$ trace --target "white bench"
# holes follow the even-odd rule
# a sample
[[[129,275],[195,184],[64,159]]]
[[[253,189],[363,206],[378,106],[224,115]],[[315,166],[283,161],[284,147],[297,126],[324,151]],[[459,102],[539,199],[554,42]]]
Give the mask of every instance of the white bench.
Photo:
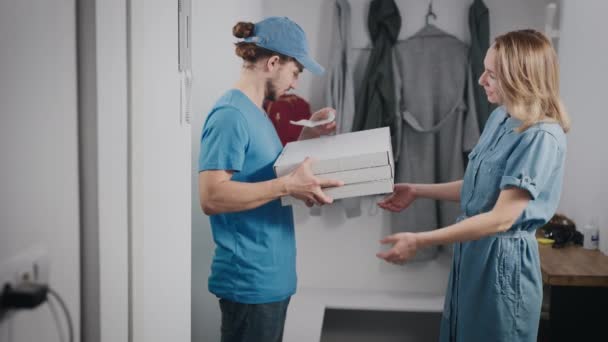
[[[315,342],[320,341],[321,333],[325,310],[332,309],[368,310],[411,312],[441,312],[443,308],[444,296],[424,293],[379,291],[379,290],[326,289],[314,288],[299,288],[297,293],[292,298],[289,307],[285,325],[284,342]]]

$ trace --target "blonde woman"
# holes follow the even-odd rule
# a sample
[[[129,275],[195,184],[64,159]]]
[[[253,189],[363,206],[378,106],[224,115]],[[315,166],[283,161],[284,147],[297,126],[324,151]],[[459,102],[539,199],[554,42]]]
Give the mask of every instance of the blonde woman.
[[[440,229],[419,233],[400,233],[386,237],[380,243],[392,245],[391,249],[376,256],[389,262],[402,263],[412,257],[417,249],[433,245],[454,243],[454,254],[441,325],[441,341],[536,341],[542,298],[542,284],[535,230],[549,220],[557,208],[561,192],[566,148],[566,133],[569,128],[569,119],[559,97],[559,75],[556,55],[549,40],[542,34],[533,30],[521,30],[507,33],[496,38],[484,59],[485,70],[478,83],[484,87],[489,102],[500,105],[490,116],[477,145],[469,155],[469,162],[463,180],[440,184],[397,184],[393,193],[378,204],[381,208],[396,212],[406,209],[417,197],[461,202],[462,215],[455,224]]]

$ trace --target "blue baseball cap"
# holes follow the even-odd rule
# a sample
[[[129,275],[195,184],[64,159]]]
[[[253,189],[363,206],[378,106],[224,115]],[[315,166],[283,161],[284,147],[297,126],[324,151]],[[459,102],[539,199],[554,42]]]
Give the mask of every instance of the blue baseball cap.
[[[293,21],[286,17],[269,17],[255,24],[253,35],[243,39],[243,41],[255,43],[257,46],[280,53],[295,59],[313,74],[320,75],[324,73],[324,68],[309,55],[308,44],[305,33],[300,26]]]

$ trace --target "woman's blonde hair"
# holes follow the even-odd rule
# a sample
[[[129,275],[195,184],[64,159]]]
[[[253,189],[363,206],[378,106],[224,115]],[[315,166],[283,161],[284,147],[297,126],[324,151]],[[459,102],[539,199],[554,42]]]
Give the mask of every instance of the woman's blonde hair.
[[[517,118],[523,118],[523,124],[516,130],[521,132],[538,122],[549,119],[557,121],[566,133],[570,128],[570,119],[559,96],[559,67],[556,54],[549,39],[543,34],[535,30],[527,29],[507,33],[497,37],[493,45],[496,55],[496,71],[498,82],[498,87],[508,111]]]

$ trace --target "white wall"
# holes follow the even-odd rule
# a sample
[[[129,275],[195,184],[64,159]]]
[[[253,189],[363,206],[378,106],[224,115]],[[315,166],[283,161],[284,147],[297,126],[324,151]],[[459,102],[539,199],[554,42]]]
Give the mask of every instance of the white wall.
[[[99,324],[101,342],[128,341],[129,306],[128,289],[128,255],[129,231],[128,220],[129,216],[128,193],[128,130],[127,47],[127,0],[97,0],[96,4],[97,44],[97,103],[98,107],[97,120],[99,137],[98,142],[98,163],[99,230],[98,234],[99,254],[100,319]]]
[[[178,67],[178,1],[144,0],[133,0],[129,2],[130,84],[131,105],[130,138],[130,159],[132,250],[132,292],[133,342],[186,341],[190,339],[191,295],[191,222],[190,185],[191,175],[190,126],[180,124],[180,93]]]
[[[608,113],[605,102],[607,89],[605,81],[608,77],[608,41],[605,35],[606,31],[604,15],[608,10],[608,2],[600,0],[590,0],[582,4],[572,1],[564,1],[562,12],[561,35],[559,41],[559,54],[561,66],[561,90],[564,101],[573,122],[572,129],[568,136],[568,147],[564,188],[560,208],[563,213],[573,218],[580,228],[594,217],[604,230],[600,238],[608,238],[608,186],[606,182],[608,171],[608,153],[601,147],[606,145],[606,136],[605,129],[608,125]]]
[[[78,170],[77,117],[76,38],[75,1],[39,1],[0,1],[0,95],[0,263],[37,245],[48,251],[51,265],[50,284],[66,301],[74,321],[76,342],[80,340],[80,302]],[[60,341],[55,320],[45,305],[33,311],[22,311],[7,321],[0,322],[0,342]],[[65,322],[61,324],[64,336],[66,329]]]
[[[193,109],[192,132],[192,341],[220,341],[220,316],[219,305],[215,296],[208,292],[207,282],[215,246],[212,239],[208,217],[201,212],[198,194],[198,159],[202,126],[211,107],[224,92],[233,87],[239,76],[241,62],[234,52],[234,43],[236,39],[232,34],[232,27],[239,21],[260,21],[261,17],[261,0],[249,1],[230,0],[214,3],[212,9],[207,3],[200,1],[193,1],[192,45],[193,49],[192,61],[194,82],[192,105]]]

